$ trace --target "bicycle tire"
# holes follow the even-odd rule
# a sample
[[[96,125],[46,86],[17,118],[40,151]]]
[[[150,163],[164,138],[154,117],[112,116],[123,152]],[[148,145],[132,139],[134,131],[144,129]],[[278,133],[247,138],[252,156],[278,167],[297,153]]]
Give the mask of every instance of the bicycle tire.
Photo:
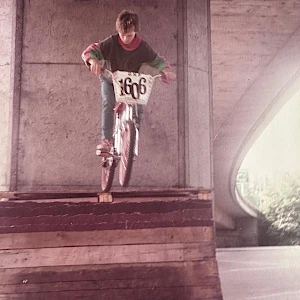
[[[102,165],[101,180],[101,184],[102,192],[107,192],[111,189],[113,182],[115,170],[115,166],[116,167],[114,159],[111,157],[104,158],[103,156],[102,161]]]
[[[127,121],[122,129],[121,136],[122,146],[120,163],[119,174],[119,179],[120,185],[124,187],[128,186],[130,180],[132,169],[134,158],[134,154],[136,138],[136,131],[134,123],[131,121]]]

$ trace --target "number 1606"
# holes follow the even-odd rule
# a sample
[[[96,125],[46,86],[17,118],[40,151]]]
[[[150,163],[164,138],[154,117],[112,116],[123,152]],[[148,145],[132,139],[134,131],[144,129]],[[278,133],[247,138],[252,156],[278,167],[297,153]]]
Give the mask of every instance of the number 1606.
[[[131,95],[133,99],[139,99],[140,95],[142,95],[146,94],[147,89],[146,84],[146,78],[142,77],[140,79],[138,83],[136,82],[132,82],[132,79],[129,77],[127,77],[124,79],[119,80],[119,81],[121,88],[121,92],[120,96],[129,95]]]

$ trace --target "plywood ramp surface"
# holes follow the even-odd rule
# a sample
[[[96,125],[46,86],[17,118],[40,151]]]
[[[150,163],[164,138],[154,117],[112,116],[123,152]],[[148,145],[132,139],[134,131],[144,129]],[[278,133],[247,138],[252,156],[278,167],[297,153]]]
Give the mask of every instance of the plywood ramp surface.
[[[215,241],[210,194],[203,198],[198,191],[179,192],[164,196],[159,190],[155,195],[147,193],[141,194],[118,194],[111,203],[100,203],[93,201],[84,201],[70,201],[62,195],[57,202],[52,194],[43,201],[35,197],[19,198],[0,202],[0,299],[71,299],[103,299],[107,300],[126,299],[196,300],[205,299],[221,300],[222,296],[217,265],[215,257]]]

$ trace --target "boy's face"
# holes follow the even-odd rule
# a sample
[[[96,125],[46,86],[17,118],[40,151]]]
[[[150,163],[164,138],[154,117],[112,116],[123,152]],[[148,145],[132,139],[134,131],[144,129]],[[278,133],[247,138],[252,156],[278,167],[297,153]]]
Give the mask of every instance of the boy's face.
[[[129,45],[133,40],[136,34],[135,29],[134,27],[132,28],[125,33],[123,32],[118,32],[118,35],[119,33],[120,38],[124,44]]]

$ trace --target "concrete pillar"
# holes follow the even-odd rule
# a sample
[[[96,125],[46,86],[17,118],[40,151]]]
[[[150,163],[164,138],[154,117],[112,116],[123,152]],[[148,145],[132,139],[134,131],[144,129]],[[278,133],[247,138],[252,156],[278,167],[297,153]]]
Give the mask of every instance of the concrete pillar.
[[[12,38],[11,34],[12,30],[11,26],[12,20],[12,6],[11,1],[2,1],[0,8],[0,38],[1,42],[0,69],[0,105],[1,109],[0,126],[0,190],[8,190],[9,180],[8,181],[9,175],[9,130],[8,126],[9,120],[9,105],[11,100],[10,87],[10,67],[11,39]]]
[[[0,124],[0,190],[7,191],[10,189],[12,165],[11,164],[12,124],[13,120],[12,116],[13,98],[12,85],[13,87],[14,60],[11,54],[14,53],[14,36],[16,13],[16,5],[15,1],[3,0],[0,6],[0,38],[1,42],[0,55],[0,105],[1,109]]]
[[[95,145],[99,142],[101,106],[98,78],[88,72],[80,57],[81,53],[85,47],[114,33],[115,19],[118,13],[125,7],[137,12],[141,16],[142,28],[140,35],[161,55],[168,59],[178,76],[178,82],[167,86],[158,82],[155,87],[143,121],[139,157],[135,163],[131,186],[142,187],[152,186],[161,187],[195,187],[212,188],[211,139],[212,102],[211,91],[210,32],[209,0],[176,0],[160,1],[148,0],[142,3],[134,1],[112,1],[108,3],[93,1],[76,1],[71,3],[66,0],[58,1],[18,0],[5,2],[4,8],[10,13],[7,19],[7,29],[12,23],[7,59],[8,65],[0,68],[6,69],[6,95],[0,101],[5,102],[5,119],[1,123],[1,149],[0,182],[1,188],[22,191],[86,189],[100,189],[100,160],[95,154]],[[118,187],[117,177],[115,183]]]
[[[0,34],[1,40],[0,71],[0,105],[1,109],[0,128],[0,190],[5,191],[16,189],[17,160],[19,116],[20,82],[21,70],[22,46],[23,0],[5,0],[1,2],[0,11]]]
[[[212,188],[212,95],[211,72],[210,13],[209,0],[204,0],[200,1],[188,0],[182,2],[182,10],[184,15],[182,28],[183,40],[182,50],[184,54],[183,66],[183,75],[179,84],[179,91],[183,91],[179,96],[179,101],[184,98],[184,103],[181,103],[180,112],[184,107],[185,115],[185,148],[180,150],[184,153],[186,170],[185,175],[185,182],[186,186]]]

